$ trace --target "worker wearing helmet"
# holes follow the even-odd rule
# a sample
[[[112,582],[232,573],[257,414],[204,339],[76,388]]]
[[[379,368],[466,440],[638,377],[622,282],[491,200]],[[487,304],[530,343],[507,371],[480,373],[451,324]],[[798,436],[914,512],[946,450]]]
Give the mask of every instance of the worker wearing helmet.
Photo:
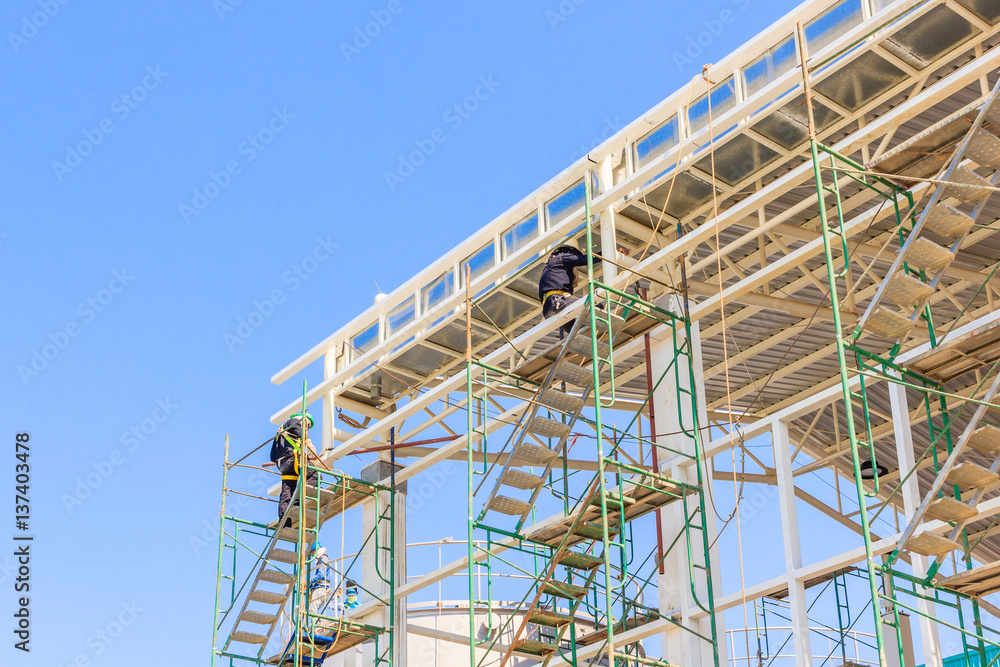
[[[270,458],[277,468],[281,476],[281,489],[279,498],[278,513],[279,521],[285,514],[295,493],[299,477],[300,448],[303,444],[307,447],[310,460],[318,458],[308,435],[308,429],[313,426],[313,420],[310,414],[307,412],[295,414],[282,424],[272,442]],[[317,486],[317,471],[309,470],[306,479],[308,486]],[[291,523],[290,518],[285,520],[282,527],[289,527]]]
[[[564,244],[557,247],[551,252],[545,267],[542,272],[539,282],[539,297],[542,304],[542,316],[547,319],[553,316],[578,299],[572,295],[576,284],[575,268],[588,265],[588,256],[570,244]],[[572,330],[573,322],[569,321],[560,328],[567,334]],[[596,252],[594,257],[601,257]]]

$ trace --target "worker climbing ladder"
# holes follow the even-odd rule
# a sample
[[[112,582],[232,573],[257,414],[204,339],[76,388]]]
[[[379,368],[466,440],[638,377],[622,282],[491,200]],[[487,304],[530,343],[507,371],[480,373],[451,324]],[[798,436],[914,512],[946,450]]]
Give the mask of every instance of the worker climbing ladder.
[[[983,98],[864,165],[817,142],[811,102],[810,73],[825,63],[810,66],[800,25],[798,39],[808,111],[811,150],[830,301],[832,306],[845,421],[859,506],[858,517],[865,545],[868,580],[873,604],[875,636],[882,657],[894,652],[903,661],[900,609],[926,616],[919,608],[901,601],[902,594],[940,601],[942,593],[955,597],[960,620],[963,601],[972,607],[974,627],[948,626],[960,631],[964,643],[972,640],[986,665],[986,647],[998,645],[984,636],[979,623],[978,596],[1000,589],[1000,580],[973,566],[967,524],[974,516],[988,486],[1000,479],[1000,427],[983,421],[1000,388],[998,363],[978,364],[977,382],[967,397],[947,393],[943,384],[967,373],[973,366],[930,364],[963,342],[936,324],[930,306],[944,296],[944,279],[1000,181],[1000,82]],[[872,524],[889,504],[881,479],[889,469],[876,459],[869,391],[879,381],[900,385],[920,395],[928,416],[931,443],[909,470],[900,470],[900,482],[888,497],[892,498],[922,466],[930,465],[936,476],[886,559],[876,559],[872,545]],[[875,257],[863,273],[876,283],[874,289],[861,287],[861,277],[852,282],[852,233],[841,202],[843,182],[872,191],[881,202],[868,224],[875,224],[883,212],[895,224],[885,234],[884,250],[894,244],[898,247],[887,270],[879,270]],[[895,159],[918,146],[936,146],[919,169],[933,168],[933,179],[882,172]],[[907,553],[934,559],[925,577],[917,577],[896,567]],[[959,554],[969,571],[946,578],[936,576],[946,555]],[[842,309],[869,299],[851,331],[845,331]],[[925,528],[925,521],[933,518],[950,524],[947,536]],[[927,340],[928,352],[915,357],[904,353],[919,339]],[[973,593],[961,590],[961,581],[982,581],[984,577],[993,586],[978,586]],[[968,458],[969,451],[988,457],[993,463],[986,467]],[[869,517],[868,499],[883,499],[882,508]],[[949,408],[949,399],[962,399],[959,409]],[[895,640],[887,640],[884,628],[894,628]],[[959,420],[966,420],[962,431],[955,432]],[[832,198],[834,215],[828,214],[828,200]],[[934,422],[935,413],[940,416],[940,428]]]
[[[596,278],[589,182],[585,194],[587,282],[568,334],[549,334],[530,355],[518,353],[507,367],[490,366],[467,355],[469,538],[469,566],[470,628],[470,667],[486,664],[499,652],[502,666],[516,656],[534,658],[542,666],[559,659],[573,665],[591,664],[603,655],[609,665],[677,663],[668,656],[653,660],[626,633],[647,624],[666,621],[671,627],[683,625],[645,600],[643,591],[655,589],[657,576],[668,557],[684,561],[691,604],[705,614],[705,624],[682,629],[719,665],[703,481],[703,470],[690,325],[685,317]],[[636,341],[655,327],[673,346],[672,360],[656,379],[649,367],[649,392],[637,409],[620,405],[614,349]],[[680,431],[671,435],[671,447],[657,444],[655,432],[643,437],[634,434],[639,420],[660,384],[673,386]],[[525,401],[499,452],[490,452],[487,407],[500,408],[502,399]],[[522,611],[493,626],[492,618],[499,606],[493,592],[503,583],[501,569],[528,583],[515,607]],[[665,526],[651,550],[644,554],[631,523],[670,507],[678,522]],[[656,465],[657,457],[691,462],[691,479],[672,479]],[[568,468],[573,455],[595,457],[595,474]],[[606,415],[624,412],[629,423],[621,429],[605,424]],[[486,638],[476,636],[477,612],[489,619]],[[595,433],[595,444],[586,452],[581,428]],[[546,518],[538,515],[548,511],[555,496],[563,510]],[[486,578],[485,595],[475,584],[477,570]],[[481,452],[484,466],[478,470],[472,455]],[[471,318],[474,300],[468,295],[467,317]],[[642,454],[626,451],[626,444],[637,446]],[[495,459],[495,471],[485,464]],[[678,294],[667,297],[677,304]]]
[[[335,594],[324,606],[314,605],[311,610],[310,574],[322,565],[314,560],[314,548],[324,525],[336,519],[343,521],[347,512],[366,505],[375,516],[374,526],[362,541],[375,555],[375,578],[383,590],[366,592],[392,615],[395,605],[395,568],[390,565],[387,573],[378,571],[379,554],[394,548],[395,495],[390,488],[356,479],[326,468],[303,465],[292,502],[281,519],[267,523],[229,515],[226,511],[226,498],[232,493],[257,498],[247,493],[228,488],[229,474],[233,468],[255,467],[229,462],[227,441],[223,486],[213,661],[226,661],[232,667],[238,664],[321,665],[327,659],[370,641],[374,645],[375,665],[392,666],[393,629],[351,618],[343,599],[344,578],[357,564],[360,554],[338,568],[340,580],[328,582]],[[307,474],[316,473],[316,485],[306,484]]]

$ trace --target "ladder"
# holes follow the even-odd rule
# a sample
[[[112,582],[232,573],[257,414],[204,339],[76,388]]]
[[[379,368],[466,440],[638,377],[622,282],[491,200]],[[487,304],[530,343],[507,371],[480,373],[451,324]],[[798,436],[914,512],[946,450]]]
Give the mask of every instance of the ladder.
[[[930,198],[907,235],[901,227],[899,231],[901,247],[850,337],[855,342],[866,332],[895,342],[894,353],[913,328],[939,286],[940,282],[984,208],[992,190],[1000,179],[1000,106],[997,102],[1000,85],[999,81],[986,99],[969,129],[952,153],[945,167],[937,177]],[[991,171],[987,178],[976,173],[977,168]],[[972,207],[971,212],[963,212],[958,206]],[[939,243],[928,236],[926,231],[943,242]]]
[[[517,518],[515,532],[522,528],[544,487],[546,478],[560,454],[589,397],[593,394],[595,371],[598,375],[605,364],[611,364],[613,340],[625,325],[624,319],[611,312],[595,317],[601,335],[607,334],[608,343],[596,342],[598,357],[592,361],[597,371],[569,362],[566,357],[576,354],[586,359],[593,357],[592,341],[582,333],[590,328],[584,317],[578,317],[569,335],[528,359],[512,371],[513,376],[526,378],[538,372],[555,356],[554,360],[532,398],[520,428],[513,434],[513,446],[478,519],[480,523],[490,510]],[[528,442],[529,436],[557,440],[554,447]],[[544,469],[539,475],[516,469],[526,462]],[[560,412],[568,418],[564,421],[558,421],[542,415],[543,411]],[[509,488],[532,492],[527,501],[516,498]],[[573,385],[581,390],[580,396],[572,395],[557,386]]]

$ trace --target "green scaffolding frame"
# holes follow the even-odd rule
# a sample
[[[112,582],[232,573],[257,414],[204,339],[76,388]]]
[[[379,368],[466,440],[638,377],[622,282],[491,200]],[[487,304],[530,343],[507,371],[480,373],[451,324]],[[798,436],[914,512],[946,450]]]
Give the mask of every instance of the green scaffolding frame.
[[[549,471],[544,488],[563,500],[564,517],[575,517],[559,545],[535,540],[524,533],[521,521],[511,530],[485,524],[474,489],[474,478],[487,472],[486,455],[488,448],[485,407],[489,393],[498,387],[533,388],[533,382],[472,358],[470,343],[466,361],[467,460],[468,472],[468,570],[470,667],[480,667],[496,645],[503,631],[511,627],[515,614],[501,627],[491,627],[486,640],[476,639],[476,612],[492,612],[494,567],[498,562],[513,568],[531,582],[517,606],[534,608],[547,585],[578,586],[587,591],[577,602],[567,604],[572,622],[541,634],[559,647],[553,654],[537,656],[543,666],[555,655],[573,665],[591,663],[579,662],[575,614],[582,609],[606,635],[596,655],[613,655],[612,665],[639,664],[665,666],[670,663],[639,656],[637,643],[621,647],[615,642],[615,634],[653,618],[666,619],[712,645],[715,666],[720,666],[708,532],[705,524],[704,465],[694,371],[690,319],[680,315],[594,278],[594,220],[590,210],[591,182],[585,178],[585,219],[587,263],[586,304],[569,337],[574,337],[582,321],[588,323],[593,393],[593,418],[586,418],[596,435],[596,472],[580,498],[570,498],[565,445],[560,471]],[[603,412],[616,406],[613,344],[602,354],[601,330],[611,331],[614,310],[653,320],[671,329],[674,349],[673,360],[651,387],[647,396],[624,429],[605,427]],[[632,485],[673,496],[683,507],[684,522],[668,545],[661,544],[637,566],[630,524],[623,520],[619,534],[610,529],[609,515],[625,506],[625,477]],[[689,583],[694,602],[709,616],[711,633],[707,636],[625,596],[624,585],[637,585],[641,591],[651,583],[667,555],[675,548],[686,549],[690,576]],[[671,375],[677,389],[677,414],[689,451],[680,451],[657,444],[654,433],[649,439],[630,434],[655,389]],[[565,583],[554,581],[557,559],[563,556],[570,539],[580,527],[585,509],[600,506],[600,525],[593,535],[593,546],[601,546],[600,564],[585,577],[567,572]],[[619,451],[627,436],[649,447],[655,464],[657,449],[693,460],[697,473],[697,483],[685,483],[618,460]],[[506,550],[529,555],[534,566],[528,570],[493,552],[493,545],[503,539]],[[485,599],[480,600],[474,592],[477,566],[487,580]],[[474,463],[475,442],[480,439],[484,462],[482,471]],[[489,290],[475,298],[468,297],[467,318],[471,318],[473,304],[493,293]],[[601,370],[611,370],[610,386],[602,393]],[[486,548],[476,547],[476,531],[485,532]],[[704,577],[705,594],[698,594],[697,571]],[[652,568],[644,579],[639,578],[643,566]],[[684,414],[691,414],[692,423],[683,424]],[[483,659],[477,659],[477,649],[486,649]],[[684,491],[674,494],[663,487]]]
[[[392,625],[396,609],[395,545],[396,495],[393,488],[353,478],[325,467],[306,465],[306,447],[300,447],[299,481],[288,511],[295,522],[297,560],[284,570],[267,557],[277,540],[278,527],[227,514],[226,506],[229,493],[260,498],[228,487],[230,469],[241,467],[256,467],[229,462],[229,440],[227,436],[224,463],[213,634],[212,666],[228,663],[228,667],[251,663],[270,664],[264,654],[270,642],[264,642],[254,656],[231,651],[234,625],[248,603],[248,587],[265,565],[290,577],[294,584],[289,596],[278,608],[278,617],[286,610],[291,622],[290,641],[279,656],[278,664],[306,665],[317,664],[333,653],[325,640],[333,633],[333,646],[345,636],[375,641],[375,665],[392,667],[395,636]],[[344,615],[333,615],[327,610],[334,596],[317,612],[310,611],[309,578],[314,563],[306,556],[310,546],[319,536],[322,498],[331,494],[360,496],[373,503],[375,520],[353,559],[339,568],[342,580],[369,546],[374,550],[375,575],[387,589],[383,597],[358,585],[371,598],[379,601],[386,607],[390,622],[386,628],[349,621]],[[381,552],[389,553],[388,572],[381,572],[379,564]],[[306,477],[316,472],[316,486],[306,485]],[[389,536],[388,545],[379,536],[386,528]],[[277,627],[272,627],[268,639]]]

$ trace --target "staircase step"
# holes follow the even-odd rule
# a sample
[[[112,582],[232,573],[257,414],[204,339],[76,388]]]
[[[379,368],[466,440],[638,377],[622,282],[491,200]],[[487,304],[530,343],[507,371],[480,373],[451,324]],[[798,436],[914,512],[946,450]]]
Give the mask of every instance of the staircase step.
[[[261,580],[273,583],[284,584],[286,585],[294,582],[294,576],[275,570],[265,569],[260,575]]]
[[[542,586],[542,593],[569,600],[578,600],[586,596],[587,589],[581,586],[561,581],[547,581]]]
[[[890,278],[884,295],[903,308],[919,308],[934,294],[934,288],[913,276],[902,272],[898,272]]]
[[[603,559],[597,556],[567,550],[557,559],[557,563],[564,566],[582,570],[591,570],[603,564]]]
[[[268,560],[292,564],[298,562],[298,556],[297,552],[284,549],[273,548],[268,555]]]
[[[977,514],[976,510],[968,505],[950,496],[936,498],[928,507],[926,514],[932,518],[948,522],[955,522],[964,521],[971,518]]]
[[[240,616],[238,620],[247,622],[269,626],[274,624],[278,619],[277,615],[248,610],[243,612]]]
[[[569,383],[582,388],[590,387],[593,383],[593,375],[592,371],[575,364],[563,360],[556,368],[554,375],[555,379]]]
[[[924,237],[920,237],[911,245],[904,259],[909,266],[929,271],[934,271],[951,263],[954,259],[954,254],[948,249]]]
[[[925,556],[934,557],[947,554],[953,551],[961,549],[961,546],[956,542],[945,537],[929,532],[925,532],[918,535],[914,535],[905,545],[906,550]]]
[[[925,219],[925,228],[943,237],[956,237],[963,234],[975,224],[974,218],[939,200],[927,215]]]
[[[530,639],[522,639],[514,643],[513,650],[526,653],[537,656],[547,656],[555,652],[557,646],[546,642]]]
[[[985,110],[985,115],[987,120],[1000,129],[1000,104],[995,101],[990,107]]]
[[[964,187],[969,185],[990,187],[990,182],[966,167],[958,166],[950,177],[950,183],[944,186],[943,194],[967,203],[976,203],[988,197],[992,192],[982,187]]]
[[[954,484],[966,489],[979,489],[996,482],[1000,480],[1000,476],[990,470],[970,461],[964,461],[953,468],[947,476],[946,481],[951,484]]]
[[[988,131],[980,129],[974,136],[966,150],[965,156],[972,158],[978,165],[995,169],[1000,167],[1000,138]]]
[[[581,356],[587,359],[592,359],[592,354],[591,339],[587,336],[575,335],[568,345],[568,351]],[[607,358],[610,352],[610,348],[606,343],[598,342],[598,355],[602,358]]]
[[[570,624],[574,619],[572,616],[551,610],[543,609],[537,609],[528,616],[527,620],[532,623],[557,628]]]
[[[596,314],[597,328],[599,332],[608,332],[608,312],[599,309]],[[616,333],[622,329],[625,325],[625,320],[621,317],[612,313],[610,316],[611,326],[611,330]],[[589,315],[584,315],[584,323],[581,332],[588,332],[583,335],[589,336]]]
[[[600,523],[581,521],[574,530],[574,534],[590,539],[599,540],[603,540],[603,529]],[[615,524],[609,522],[608,529],[609,539],[613,538],[619,533],[619,527]]]
[[[578,397],[572,396],[556,389],[550,388],[537,397],[538,403],[545,406],[567,414],[576,414],[584,405],[584,401]]]
[[[518,459],[524,460],[531,464],[538,465],[546,465],[551,461],[558,457],[556,453],[548,448],[525,442],[523,442],[513,450],[513,456]]]
[[[297,543],[299,538],[299,531],[296,529],[285,528],[278,531],[277,538],[279,540],[293,543]],[[310,544],[315,541],[315,532],[311,531],[304,531],[303,537],[306,544]]]
[[[533,490],[543,485],[545,481],[543,477],[512,468],[504,472],[500,478],[500,483],[504,485],[524,490]]]
[[[1000,455],[1000,428],[992,425],[985,425],[980,427],[973,433],[968,442],[969,446],[982,453],[993,455]]]
[[[263,590],[254,590],[249,593],[249,598],[250,600],[267,604],[282,604],[287,600],[287,596],[282,594]]]
[[[322,523],[323,519],[322,514],[314,507],[309,509],[309,505],[315,505],[315,501],[308,501],[306,510],[304,514],[305,524],[308,531],[313,532]],[[292,529],[296,529],[299,525],[299,519],[300,515],[298,503],[290,507],[288,520]]]
[[[883,306],[878,306],[866,323],[864,330],[890,340],[897,340],[903,338],[914,326],[914,322],[893,309]]]
[[[528,424],[527,429],[530,432],[545,438],[552,438],[559,439],[568,434],[570,429],[568,425],[561,422],[536,415]]]
[[[253,644],[265,644],[268,639],[266,636],[249,632],[237,631],[232,634],[231,641]]]
[[[531,505],[527,502],[501,495],[497,495],[487,504],[487,509],[511,516],[522,516],[531,510]]]

